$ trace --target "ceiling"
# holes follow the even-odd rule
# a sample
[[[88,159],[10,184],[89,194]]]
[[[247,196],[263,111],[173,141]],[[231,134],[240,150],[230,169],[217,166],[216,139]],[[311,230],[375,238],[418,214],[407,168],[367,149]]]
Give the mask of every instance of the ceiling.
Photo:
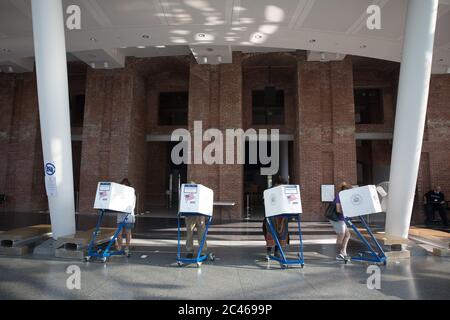
[[[81,10],[81,30],[66,30],[66,44],[69,59],[81,60],[96,68],[112,68],[123,67],[126,56],[148,57],[193,54],[199,63],[217,64],[231,62],[232,51],[257,52],[295,50],[308,50],[308,60],[338,60],[349,54],[400,62],[407,0],[116,0],[63,0],[64,8],[75,3]],[[30,0],[0,0],[0,67],[3,71],[24,72],[33,68],[33,44]],[[450,67],[450,0],[440,0],[434,50],[433,73],[445,73]],[[370,30],[366,28],[367,8],[371,3],[381,7],[381,30]]]

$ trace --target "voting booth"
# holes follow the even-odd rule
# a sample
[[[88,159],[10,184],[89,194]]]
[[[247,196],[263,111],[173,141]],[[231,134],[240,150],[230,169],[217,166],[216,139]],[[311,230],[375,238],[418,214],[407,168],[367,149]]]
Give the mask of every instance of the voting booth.
[[[215,259],[214,254],[204,255],[201,254],[205,243],[209,227],[212,220],[213,212],[214,194],[213,190],[206,187],[200,184],[182,184],[180,190],[178,221],[178,241],[177,262],[178,266],[182,266],[185,263],[196,263],[198,267],[209,257],[211,261]],[[195,217],[197,216],[203,216],[206,220],[205,230],[195,258],[191,259],[181,257],[181,217]]]
[[[300,215],[302,212],[301,198],[299,185],[281,185],[265,190],[263,194],[264,198],[265,215],[268,228],[282,257],[277,257],[272,255],[268,255],[268,259],[278,261],[281,265],[285,267],[296,264],[302,267],[304,266],[302,237],[300,223]],[[283,217],[288,219],[293,218],[297,221],[299,238],[300,242],[299,246],[298,259],[287,259],[284,251],[280,243],[278,235],[274,226],[274,219]]]
[[[94,209],[103,210],[107,210],[121,212],[132,213],[134,209],[135,205],[135,192],[134,188],[116,183],[112,182],[99,182],[97,188],[96,196],[94,204]]]
[[[353,260],[387,264],[386,263],[386,257],[384,251],[374,236],[370,228],[366,222],[363,216],[381,212],[382,210],[377,191],[376,186],[372,185],[366,185],[368,186],[359,187],[341,191],[339,194],[340,201],[345,221],[352,228],[369,250],[351,258]],[[369,241],[364,237],[355,225],[351,218],[358,218],[363,228],[365,228],[369,236]]]
[[[136,202],[135,190],[131,187],[117,183],[111,182],[99,182],[97,188],[94,204],[94,209],[96,209],[100,212],[96,227],[87,251],[86,261],[89,261],[91,257],[96,257],[100,258],[102,262],[106,262],[107,258],[114,255],[126,255],[125,251],[123,250],[112,251],[111,248],[114,244],[118,236],[122,231],[128,216],[134,213]],[[118,225],[116,231],[106,247],[107,248],[95,248],[94,244],[102,223],[106,211],[110,211],[124,213],[123,219]]]

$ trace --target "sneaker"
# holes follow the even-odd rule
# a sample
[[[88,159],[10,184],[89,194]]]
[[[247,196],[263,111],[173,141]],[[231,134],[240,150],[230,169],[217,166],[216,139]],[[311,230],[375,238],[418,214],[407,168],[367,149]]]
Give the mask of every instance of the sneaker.
[[[338,256],[337,254],[336,260],[342,261],[347,259],[346,258],[343,254],[339,254]]]

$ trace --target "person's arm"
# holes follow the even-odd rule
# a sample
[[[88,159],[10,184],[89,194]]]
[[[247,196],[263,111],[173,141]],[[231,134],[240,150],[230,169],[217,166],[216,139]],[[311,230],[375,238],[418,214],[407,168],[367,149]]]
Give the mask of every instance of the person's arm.
[[[426,205],[427,203],[427,197],[428,193],[426,193],[425,195],[424,193],[423,200],[423,204]]]
[[[342,208],[340,203],[336,203],[336,211],[341,214],[342,214]]]
[[[441,204],[444,205],[445,203],[445,197],[443,192],[441,192]]]

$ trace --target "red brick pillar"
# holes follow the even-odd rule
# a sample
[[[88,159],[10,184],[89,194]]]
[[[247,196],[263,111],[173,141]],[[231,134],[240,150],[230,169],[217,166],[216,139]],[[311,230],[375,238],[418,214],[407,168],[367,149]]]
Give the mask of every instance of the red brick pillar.
[[[14,105],[15,89],[16,85],[15,80],[15,75],[12,74],[0,73],[0,112],[1,110],[0,124],[0,194],[6,193],[7,183],[8,161],[12,125],[12,121],[14,113]],[[0,207],[1,211],[4,207]]]
[[[92,206],[94,200],[97,183],[102,180],[121,182],[124,177],[128,177],[135,189],[138,197],[138,211],[142,207],[145,188],[145,159],[146,155],[145,142],[145,82],[136,72],[132,66],[118,70],[97,70],[89,69],[87,74],[85,112],[82,151],[80,185],[80,213],[93,212]]]
[[[33,190],[35,171],[35,166],[42,162],[36,161],[36,152],[37,142],[40,138],[39,133],[39,122],[37,92],[35,74],[31,73],[26,73],[21,75],[16,75],[16,81],[12,114],[12,119],[9,136],[9,146],[7,150],[7,166],[7,171],[5,188],[5,192],[8,197],[8,201],[7,210],[17,212],[28,212],[33,210]],[[41,171],[37,170],[43,175],[43,167],[40,167]]]
[[[238,129],[243,128],[242,88],[242,61],[240,52],[233,52],[233,63],[229,64],[223,64],[219,66],[219,125],[224,137],[224,144],[226,139],[226,129]],[[234,149],[235,159],[235,164],[225,164],[220,166],[219,171],[219,199],[222,201],[231,201],[235,202],[235,207],[223,207],[221,211],[223,219],[234,220],[238,220],[242,218],[243,210],[243,182],[243,164],[237,164],[236,151],[236,144]],[[224,146],[224,160],[226,155],[226,149]]]
[[[189,96],[189,128],[193,140],[194,121],[202,120],[203,132],[209,128],[216,128],[221,130],[225,141],[225,130],[242,128],[242,79],[241,58],[239,53],[234,53],[233,58],[233,63],[216,66],[198,64],[193,60],[190,67]],[[216,215],[225,220],[234,220],[242,218],[243,198],[243,165],[234,164],[210,165],[204,164],[188,164],[188,180],[203,184],[208,187],[213,189],[215,193],[215,201],[231,201],[236,203],[234,207],[216,207]],[[223,151],[225,163],[225,147]],[[192,153],[191,162],[195,158]],[[209,143],[203,143],[203,148]],[[193,153],[194,145],[191,146]]]
[[[349,60],[325,63],[317,62],[306,62],[304,57],[299,59],[297,72],[298,92],[298,102],[297,125],[295,137],[295,176],[299,178],[295,182],[301,185],[303,208],[305,220],[323,220],[323,213],[325,206],[321,201],[321,184],[338,184],[344,180],[350,183],[356,183],[356,150],[354,133],[355,131],[352,66]]]
[[[350,59],[346,59],[342,61],[331,62],[330,78],[331,86],[331,92],[333,120],[334,170],[335,185],[344,181],[355,185],[357,181],[356,161],[355,124],[353,88],[353,76],[352,63]]]
[[[298,63],[298,86],[299,108],[297,123],[297,128],[295,138],[297,140],[298,148],[295,162],[298,167],[296,171],[299,172],[297,183],[301,185],[303,213],[303,219],[308,220],[317,219],[318,215],[321,210],[320,193],[320,189],[322,170],[321,160],[322,150],[321,96],[321,63],[315,62],[308,62],[301,60]]]

